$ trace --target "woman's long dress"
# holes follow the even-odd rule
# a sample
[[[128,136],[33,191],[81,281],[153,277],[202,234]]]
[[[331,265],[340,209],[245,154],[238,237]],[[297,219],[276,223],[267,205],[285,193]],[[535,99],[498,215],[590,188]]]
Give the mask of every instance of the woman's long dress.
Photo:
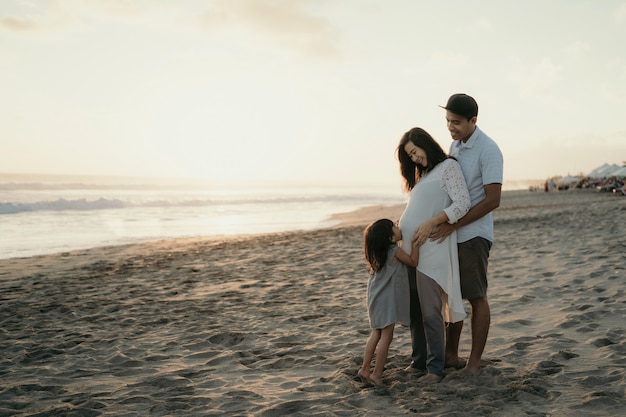
[[[439,164],[429,173],[421,178],[411,191],[407,206],[400,219],[400,226],[403,238],[402,246],[405,251],[410,249],[413,236],[419,225],[445,210],[452,223],[456,222],[461,217],[469,210],[470,201],[466,186],[457,162],[452,159],[447,159]],[[460,280],[456,232],[454,232],[441,243],[428,239],[420,248],[418,270],[432,279],[440,286],[447,295],[442,311],[445,322],[457,322],[462,320],[466,317],[460,290]]]

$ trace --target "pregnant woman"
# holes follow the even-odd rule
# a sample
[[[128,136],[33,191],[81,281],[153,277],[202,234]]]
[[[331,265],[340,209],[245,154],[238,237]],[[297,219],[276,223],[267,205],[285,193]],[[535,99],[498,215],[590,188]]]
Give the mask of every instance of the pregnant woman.
[[[422,128],[414,128],[403,134],[397,149],[397,153],[405,189],[409,194],[409,200],[399,223],[403,238],[402,248],[410,253],[413,236],[420,247],[417,272],[408,276],[416,275],[416,282],[410,282],[411,292],[411,312],[412,362],[406,371],[427,373],[418,380],[422,383],[437,383],[444,377],[445,359],[445,322],[454,323],[465,319],[465,314],[460,289],[458,255],[455,231],[441,243],[427,239],[433,228],[445,222],[454,224],[470,210],[470,199],[466,183],[459,165],[455,159],[447,156],[439,144]],[[423,351],[423,338],[425,334],[427,349],[427,358]]]

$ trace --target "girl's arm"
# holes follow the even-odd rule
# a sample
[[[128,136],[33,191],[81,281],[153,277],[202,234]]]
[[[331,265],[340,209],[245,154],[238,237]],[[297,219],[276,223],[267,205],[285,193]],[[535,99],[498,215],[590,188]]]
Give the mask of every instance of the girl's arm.
[[[412,241],[411,253],[410,255],[405,252],[401,247],[396,252],[395,258],[399,261],[409,266],[414,267],[418,266],[419,258],[419,246],[421,246],[417,243],[417,239]]]

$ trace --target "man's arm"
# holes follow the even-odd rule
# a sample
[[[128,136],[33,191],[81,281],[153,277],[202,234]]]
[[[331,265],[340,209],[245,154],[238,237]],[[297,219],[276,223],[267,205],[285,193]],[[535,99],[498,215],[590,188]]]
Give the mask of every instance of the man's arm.
[[[485,194],[485,198],[469,210],[467,214],[454,224],[444,223],[440,224],[430,235],[431,241],[437,241],[440,243],[455,230],[458,228],[469,224],[484,216],[500,206],[502,184],[493,183],[484,186]]]

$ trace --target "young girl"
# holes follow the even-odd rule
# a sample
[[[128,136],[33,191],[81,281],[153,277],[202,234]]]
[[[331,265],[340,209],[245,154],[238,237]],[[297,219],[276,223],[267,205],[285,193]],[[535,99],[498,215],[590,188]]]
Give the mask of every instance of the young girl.
[[[390,219],[380,219],[369,225],[364,231],[364,249],[370,275],[368,285],[367,297],[369,318],[372,331],[366,344],[363,363],[357,375],[364,381],[377,386],[382,384],[382,376],[390,344],[393,338],[394,327],[397,322],[408,325],[410,320],[410,311],[409,286],[406,265],[415,268],[418,263],[419,250],[417,243],[413,242],[410,256],[396,244],[403,238],[400,229]],[[370,372],[370,365],[375,352],[377,357],[374,371]]]

